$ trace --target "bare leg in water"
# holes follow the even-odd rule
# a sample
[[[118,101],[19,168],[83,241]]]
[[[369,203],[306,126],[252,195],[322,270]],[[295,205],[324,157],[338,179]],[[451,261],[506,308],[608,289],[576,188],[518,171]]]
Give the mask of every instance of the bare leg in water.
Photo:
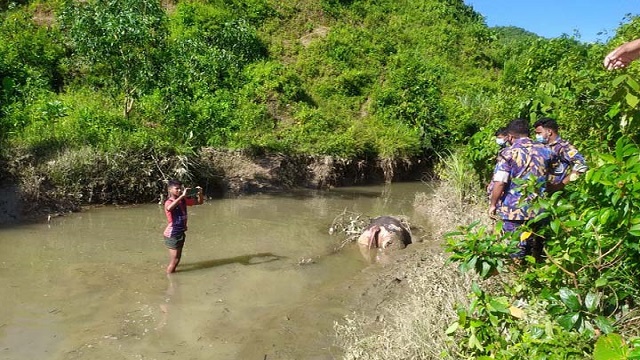
[[[177,248],[179,249],[169,249],[170,260],[169,264],[166,269],[166,273],[169,274],[174,273],[179,263],[181,258],[182,248]]]

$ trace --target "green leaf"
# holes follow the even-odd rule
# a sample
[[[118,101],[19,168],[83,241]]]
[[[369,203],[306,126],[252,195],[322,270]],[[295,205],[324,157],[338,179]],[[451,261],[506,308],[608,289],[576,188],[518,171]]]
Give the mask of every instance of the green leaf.
[[[567,227],[572,227],[570,228],[577,227],[583,225],[584,222],[580,220],[568,220],[570,221],[565,221],[564,224]]]
[[[621,197],[621,193],[619,192],[615,192],[611,199],[612,204],[615,205],[617,204]]]
[[[482,262],[482,268],[480,274],[480,275],[482,278],[486,278],[488,276],[490,269],[491,271],[491,265],[486,262]]]
[[[619,76],[612,81],[612,85],[615,87],[619,86],[620,84],[626,80],[628,76],[625,74]]]
[[[626,80],[626,84],[633,90],[636,92],[640,92],[640,85],[635,80],[633,77],[629,76]]]
[[[628,138],[622,137],[616,141],[615,153],[616,159],[616,160],[622,162],[620,161],[624,161],[624,158],[630,149],[634,147],[634,145],[628,143]],[[636,100],[637,102],[637,97]]]
[[[638,148],[633,144],[629,144],[624,147],[623,156],[624,157],[631,157],[632,155],[636,155],[638,152]],[[631,159],[627,159],[627,163],[629,160]]]
[[[609,154],[598,154],[599,157],[603,160],[609,163],[611,163],[615,164],[616,162],[616,161],[615,157]]]
[[[475,269],[478,258],[478,257],[479,256],[475,255],[469,260],[468,264],[468,268],[471,269]]]
[[[576,324],[579,319],[579,313],[575,312],[576,313],[571,313],[560,316],[557,320],[557,321],[564,329],[568,331],[572,329]]]
[[[479,297],[482,295],[482,291],[479,286],[477,282],[474,281],[472,284],[471,288],[473,293],[477,296]]]
[[[468,312],[463,308],[458,306],[457,313],[459,320],[458,322],[462,324],[465,324],[467,320],[468,314]]]
[[[509,308],[506,304],[495,299],[492,299],[488,304],[488,306],[489,304],[492,311],[503,313],[510,313]]]
[[[593,356],[594,360],[623,360],[627,359],[628,348],[619,334],[610,334],[599,337],[596,342]]]
[[[606,278],[600,277],[595,282],[596,289],[607,285],[608,284],[608,280]]]
[[[555,234],[558,234],[560,226],[560,220],[558,219],[554,219],[550,224],[551,229],[552,229]]]
[[[606,224],[612,212],[611,209],[606,209],[600,214],[599,221],[602,224]]]
[[[635,224],[637,225],[633,225],[629,230],[628,233],[633,236],[640,237],[640,224]]]
[[[640,360],[640,348],[636,348],[632,350],[627,354],[627,359],[630,360]]]
[[[530,330],[531,334],[531,336],[535,339],[542,339],[545,335],[545,331],[544,327],[541,327],[537,326],[539,327],[534,327]]]
[[[565,305],[568,308],[573,311],[577,311],[580,310],[581,306],[577,296],[573,290],[567,288],[564,288],[560,289],[559,294],[561,300]]]
[[[474,333],[469,338],[468,343],[468,347],[470,348],[474,348],[474,347],[481,351],[483,350],[483,348],[481,344],[478,340]]]
[[[607,113],[607,116],[611,119],[612,119],[617,115],[620,113],[620,102],[616,103],[610,107]]]
[[[598,306],[600,301],[601,295],[597,293],[594,293],[590,292],[586,295],[585,300],[585,305],[587,309],[589,312],[593,312]]]
[[[459,268],[460,272],[465,273],[469,271],[470,269],[469,263],[467,262],[461,262],[458,267],[458,270]]]
[[[446,331],[446,335],[451,335],[456,332],[459,326],[459,323],[460,322],[456,321],[449,326]]]
[[[594,323],[604,334],[608,334],[613,333],[614,329],[610,320],[606,317],[602,316],[599,316],[594,319]]]

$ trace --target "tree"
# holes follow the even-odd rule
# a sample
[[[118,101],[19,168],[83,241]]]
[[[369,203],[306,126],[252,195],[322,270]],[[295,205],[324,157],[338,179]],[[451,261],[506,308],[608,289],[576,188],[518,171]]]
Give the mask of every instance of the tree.
[[[150,87],[158,77],[158,71],[167,34],[166,14],[159,1],[155,0],[93,0],[83,1],[65,0],[60,15],[61,25],[70,46],[79,61],[80,68],[84,65],[88,66],[90,71],[105,76],[114,88],[124,95],[124,116],[127,118],[133,106],[134,99]]]

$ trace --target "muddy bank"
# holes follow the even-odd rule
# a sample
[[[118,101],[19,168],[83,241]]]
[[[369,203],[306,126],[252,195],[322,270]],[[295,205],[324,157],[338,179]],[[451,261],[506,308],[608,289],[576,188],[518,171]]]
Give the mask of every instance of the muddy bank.
[[[458,225],[466,226],[478,220],[485,226],[492,222],[484,215],[485,203],[476,200],[455,205],[450,199],[455,198],[455,191],[448,183],[440,183],[429,193],[417,193],[413,205],[417,215],[412,221],[425,221],[428,233],[421,237],[421,241],[410,245],[404,250],[393,253],[387,264],[370,268],[355,278],[353,283],[357,285],[357,294],[350,303],[353,313],[335,325],[336,341],[341,351],[340,358],[345,359],[397,360],[402,359],[455,359],[458,350],[456,340],[446,335],[446,330],[458,317],[456,310],[458,305],[468,306],[472,281],[479,280],[473,275],[460,273],[455,264],[447,263],[448,256],[443,247],[446,242],[446,233],[455,229]]]
[[[285,191],[297,187],[319,189],[334,187],[420,179],[430,167],[430,162],[422,158],[380,159],[341,159],[328,156],[312,156],[256,153],[248,151],[233,151],[204,148],[192,155],[161,154],[156,151],[131,151],[105,152],[89,147],[67,150],[52,154],[35,156],[25,150],[11,149],[0,161],[0,178],[6,198],[0,203],[0,223],[17,222],[80,210],[82,206],[101,204],[121,205],[125,204],[159,202],[164,193],[165,181],[172,178],[181,179],[186,185],[197,184],[203,186],[206,195],[210,197],[235,196],[248,193]]]

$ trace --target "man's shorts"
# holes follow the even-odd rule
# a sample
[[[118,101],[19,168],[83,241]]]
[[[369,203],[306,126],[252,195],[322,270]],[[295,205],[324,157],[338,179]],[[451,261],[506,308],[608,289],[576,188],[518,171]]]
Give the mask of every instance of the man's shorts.
[[[182,249],[184,245],[185,239],[186,237],[184,233],[183,234],[177,235],[173,237],[164,237],[165,246],[170,249]]]

